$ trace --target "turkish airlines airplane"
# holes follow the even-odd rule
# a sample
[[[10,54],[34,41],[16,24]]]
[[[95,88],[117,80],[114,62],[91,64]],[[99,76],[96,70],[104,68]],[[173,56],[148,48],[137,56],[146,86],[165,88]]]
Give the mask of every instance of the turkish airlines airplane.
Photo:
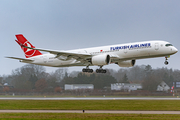
[[[178,52],[178,51],[173,45],[168,42],[164,41],[149,41],[139,42],[133,43],[121,44],[106,46],[88,48],[72,50],[65,51],[36,48],[21,34],[17,34],[19,35],[16,35],[17,40],[16,41],[21,47],[24,52],[26,58],[11,57],[7,57],[7,58],[16,59],[20,60],[20,62],[33,64],[45,66],[58,67],[82,66],[87,66],[81,71],[85,72],[92,73],[94,69],[89,69],[89,66],[97,66],[101,67],[95,71],[98,73],[106,73],[106,70],[102,69],[103,66],[106,65],[114,63],[120,66],[121,67],[130,67],[134,66],[137,59],[153,58],[158,57],[165,57],[165,62],[166,66],[168,63],[168,58],[172,55]],[[40,51],[48,52],[48,54],[42,54]]]

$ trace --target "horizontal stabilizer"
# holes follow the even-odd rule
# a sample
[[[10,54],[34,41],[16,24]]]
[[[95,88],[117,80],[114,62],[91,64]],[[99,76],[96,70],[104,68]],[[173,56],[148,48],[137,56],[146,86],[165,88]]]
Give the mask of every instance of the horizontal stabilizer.
[[[35,60],[25,58],[21,58],[13,57],[5,57],[7,58],[20,60],[20,62],[24,62],[29,63],[34,61]]]

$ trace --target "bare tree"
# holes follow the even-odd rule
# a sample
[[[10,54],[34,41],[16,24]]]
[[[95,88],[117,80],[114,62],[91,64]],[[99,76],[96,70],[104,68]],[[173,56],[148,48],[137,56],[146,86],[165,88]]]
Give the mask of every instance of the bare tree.
[[[114,77],[115,77],[118,82],[122,81],[120,80],[124,77],[124,73],[125,75],[128,71],[129,70],[122,68],[124,69],[119,69],[117,73],[116,73]]]
[[[46,78],[47,74],[45,72],[45,68],[41,66],[29,64],[25,65],[20,68],[18,68],[12,71],[12,75],[11,76],[13,79],[11,83],[12,83],[12,86],[13,84],[15,88],[24,89],[33,89],[36,81],[39,79],[44,78]]]
[[[60,93],[62,91],[61,87],[56,87],[55,89],[54,87],[54,92]]]
[[[46,89],[47,85],[47,84],[45,79],[42,79],[38,80],[35,84],[36,90],[42,92]]]
[[[0,84],[4,83],[3,82],[3,77],[0,76]]]
[[[32,75],[37,76],[38,79],[45,78],[46,76],[45,72],[45,68],[43,66],[31,64],[28,64],[22,67],[21,68],[21,73],[27,76],[28,77],[30,77]]]
[[[57,81],[59,81],[59,82],[64,78],[67,71],[67,68],[59,68],[61,69],[57,69],[54,74],[55,78],[56,76]]]
[[[125,73],[123,77],[120,81],[120,82],[125,83],[129,83],[128,78],[126,74]]]
[[[80,72],[78,71],[72,71],[69,75],[69,76],[75,78],[73,77],[77,77]]]
[[[29,79],[25,77],[27,76],[21,75],[17,75],[19,76],[13,76],[14,78],[12,82],[12,84],[15,88],[22,89],[27,89],[25,90],[30,89],[31,89],[31,83],[27,80]]]
[[[153,72],[152,74],[145,77],[143,82],[142,83],[143,89],[146,90],[151,91],[152,92],[157,90],[157,86],[162,82],[162,77],[157,77]]]
[[[58,84],[57,81],[58,81],[54,73],[52,74],[50,74],[46,80],[47,80],[47,83],[48,87],[53,88],[54,88],[59,85],[56,84]]]
[[[4,92],[9,92],[10,88],[7,86],[6,85],[3,89]]]
[[[129,81],[142,81],[146,74],[145,69],[146,66],[144,65],[140,65],[142,66],[135,66],[129,69],[127,73],[127,74]]]

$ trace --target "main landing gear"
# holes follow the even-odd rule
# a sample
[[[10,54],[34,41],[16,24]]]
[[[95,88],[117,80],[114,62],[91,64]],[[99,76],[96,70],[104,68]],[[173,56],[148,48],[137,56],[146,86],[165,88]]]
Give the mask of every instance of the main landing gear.
[[[89,66],[85,67],[87,68],[82,69],[82,72],[93,73],[93,69],[89,69]]]
[[[98,69],[96,69],[96,73],[106,73],[107,71],[101,68],[104,66],[100,66],[100,68]]]
[[[107,71],[103,69],[96,69],[96,73],[106,73]]]
[[[164,64],[167,65],[170,63],[167,61],[168,59],[168,57],[165,57],[166,60],[165,60]]]
[[[89,66],[85,67],[87,68],[82,69],[82,72],[91,73],[93,73],[93,69],[89,69]],[[106,73],[107,71],[101,68],[104,66],[100,66],[100,68],[98,69],[96,69],[96,73]]]

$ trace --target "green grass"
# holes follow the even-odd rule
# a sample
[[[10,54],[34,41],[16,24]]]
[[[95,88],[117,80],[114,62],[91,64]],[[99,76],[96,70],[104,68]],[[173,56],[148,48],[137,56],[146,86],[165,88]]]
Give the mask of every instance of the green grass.
[[[179,111],[180,109],[180,101],[178,100],[0,100],[0,109],[5,110],[9,109],[14,110],[58,110],[84,110],[82,109],[89,110],[148,110],[146,111],[150,110],[172,111]]]
[[[43,97],[48,98],[55,98],[53,97],[57,98],[58,96],[58,98],[71,97],[78,97],[76,98],[83,97],[93,98],[91,97],[95,98],[104,97],[103,95],[101,96],[85,96],[83,95],[79,96],[65,95],[14,95],[16,96],[8,95],[0,95],[0,97],[10,98],[8,97],[17,98],[45,98]],[[118,97],[123,98],[124,97],[128,98],[129,97],[137,97],[142,98],[140,97],[145,97],[150,98],[148,97],[155,98],[175,98],[172,96],[122,96],[124,95],[118,96],[113,96],[115,95],[111,96],[105,95],[105,97],[107,97],[113,98]],[[175,97],[177,97],[176,95]]]
[[[110,120],[120,120],[118,119],[127,120],[156,120],[154,119],[163,120],[178,120],[180,117],[180,115],[156,115],[138,114],[98,114],[74,113],[0,113],[0,119],[7,120],[30,120],[34,119],[39,120],[39,119],[46,120],[59,120],[59,119],[63,120],[67,120],[71,119],[76,120]]]
[[[89,110],[160,110],[164,111],[168,110],[171,111],[175,111],[180,110],[180,101],[178,100],[0,100],[0,109],[23,110],[76,110],[84,110],[82,109]],[[0,113],[0,120],[30,120],[34,119],[37,120],[41,119],[44,120],[70,120],[68,119],[77,120],[120,120],[118,119],[127,120],[178,120],[180,117],[180,115],[166,115],[162,114],[158,115],[148,114],[111,114],[81,113]]]

